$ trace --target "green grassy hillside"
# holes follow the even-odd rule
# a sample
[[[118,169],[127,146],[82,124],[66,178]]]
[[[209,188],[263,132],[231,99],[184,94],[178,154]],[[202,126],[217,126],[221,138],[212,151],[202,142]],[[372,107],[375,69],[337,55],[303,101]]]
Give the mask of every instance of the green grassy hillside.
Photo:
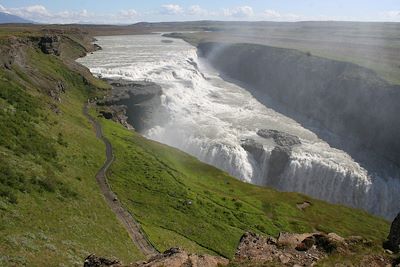
[[[143,259],[142,255],[132,243],[128,235],[104,201],[94,177],[104,160],[104,145],[96,139],[93,129],[82,113],[83,104],[90,98],[103,95],[108,85],[91,77],[86,69],[74,63],[73,59],[87,51],[86,42],[80,35],[67,36],[63,39],[61,56],[43,54],[27,36],[22,35],[15,39],[5,35],[0,38],[0,63],[7,62],[0,70],[0,266],[81,266],[84,258],[91,253],[109,257],[116,257],[125,262]],[[218,254],[231,258],[243,232],[249,230],[261,233],[276,235],[281,231],[302,232],[316,231],[335,232],[343,236],[361,235],[373,241],[372,250],[379,250],[380,244],[387,235],[389,224],[385,221],[357,210],[329,204],[296,193],[284,193],[243,183],[217,169],[205,164],[186,154],[170,147],[148,140],[114,122],[99,119],[114,148],[116,159],[109,173],[111,187],[125,206],[140,222],[144,231],[154,245],[160,250],[175,246],[183,247],[190,251]],[[310,200],[311,206],[304,210],[297,209],[296,204]],[[19,54],[14,59],[7,58],[8,53],[1,54],[9,48]],[[61,83],[65,93],[58,90]]]
[[[137,134],[127,130],[118,124],[103,119],[102,123],[106,134],[113,146],[116,159],[109,174],[111,186],[125,206],[134,214],[155,246],[161,251],[172,246],[182,246],[191,251],[206,251],[232,258],[242,234],[247,230],[276,236],[280,232],[284,231],[301,233],[315,231],[334,232],[343,236],[360,235],[373,241],[376,247],[380,247],[388,231],[388,223],[382,219],[377,218],[362,211],[318,201],[297,193],[283,193],[267,188],[252,185],[238,181],[225,173],[173,148],[148,140]],[[296,204],[310,201],[312,205],[304,210],[298,209]]]
[[[66,266],[81,266],[84,258],[91,253],[118,257],[127,262],[142,258],[141,254],[132,243],[128,235],[106,204],[94,178],[95,174],[105,159],[103,143],[97,140],[91,126],[82,114],[83,104],[91,93],[91,86],[87,85],[81,75],[72,71],[60,58],[53,55],[46,55],[33,46],[25,46],[21,51],[25,62],[13,64],[11,70],[0,67],[0,266],[58,266],[62,263]],[[47,92],[56,86],[57,82],[63,82],[67,91],[61,95],[61,103],[48,96]]]

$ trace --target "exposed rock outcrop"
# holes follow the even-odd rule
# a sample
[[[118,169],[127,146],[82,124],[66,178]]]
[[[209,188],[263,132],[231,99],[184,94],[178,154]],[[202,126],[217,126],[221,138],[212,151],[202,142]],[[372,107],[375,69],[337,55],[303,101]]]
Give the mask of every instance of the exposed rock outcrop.
[[[241,141],[241,145],[247,152],[251,154],[256,161],[261,165],[264,157],[264,150],[263,145],[257,142],[253,139],[245,139]]]
[[[313,244],[305,249],[295,249],[306,239],[312,237],[312,234],[297,234],[281,233],[277,239],[271,237],[267,237],[252,233],[245,233],[242,237],[235,256],[235,261],[240,262],[266,263],[266,262],[273,263],[279,266],[293,266],[297,264],[301,266],[310,266],[327,255],[325,252]]]
[[[85,259],[84,263],[84,267],[116,267],[121,266],[121,262],[117,260],[112,260],[105,258],[95,256],[97,255],[91,254]]]
[[[264,138],[269,139],[273,139],[276,145],[272,151],[269,160],[269,167],[267,177],[269,184],[275,186],[279,183],[279,179],[286,167],[290,160],[292,148],[296,145],[301,144],[300,138],[291,134],[276,130],[270,129],[261,129],[257,131],[257,135]],[[259,158],[260,152],[254,153],[256,145],[256,141],[250,142],[252,143],[247,142],[243,147],[255,156],[256,159]]]
[[[346,239],[334,233],[327,234],[323,233],[308,233],[303,234],[287,233],[280,233],[277,239],[269,236],[263,236],[253,233],[248,232],[243,235],[235,255],[234,263],[239,266],[309,266],[313,266],[331,255],[357,255],[357,251],[360,247],[369,245],[369,241],[361,238],[350,237]],[[360,264],[351,266],[374,266],[378,267],[395,266],[395,262],[392,258],[379,255],[369,255],[363,257]],[[343,266],[341,265],[335,265],[331,262],[332,266]]]
[[[396,253],[400,251],[400,213],[399,213],[394,220],[391,225],[390,232],[388,236],[387,241],[385,241],[384,246],[385,249],[388,249]]]
[[[270,181],[270,184],[276,186],[279,181],[279,179],[281,175],[284,171],[290,160],[291,150],[289,147],[277,146],[272,150],[269,161],[269,168],[267,176],[268,176],[268,181]]]
[[[43,53],[48,54],[53,54],[59,56],[60,54],[60,48],[59,50],[61,38],[59,35],[47,35],[42,37],[41,37],[39,42],[38,44]]]
[[[146,129],[151,125],[150,120],[156,118],[159,120],[156,124],[161,125],[166,121],[167,112],[163,112],[163,108],[161,104],[161,100],[162,90],[160,86],[151,82],[116,80],[108,80],[108,81],[112,87],[111,95],[104,101],[104,104],[111,107],[113,111],[113,119],[120,122],[125,125],[131,125],[139,132],[140,132]],[[155,112],[159,115],[154,116]]]

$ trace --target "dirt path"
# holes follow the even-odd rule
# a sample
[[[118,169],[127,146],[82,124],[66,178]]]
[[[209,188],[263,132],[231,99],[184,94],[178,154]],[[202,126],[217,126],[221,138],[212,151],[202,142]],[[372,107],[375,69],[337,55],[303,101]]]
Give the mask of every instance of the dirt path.
[[[96,132],[96,137],[103,141],[106,146],[106,160],[96,175],[96,179],[104,196],[107,203],[112,210],[120,221],[124,226],[127,231],[133,242],[141,251],[144,255],[148,257],[159,253],[152,245],[146,237],[141,229],[139,224],[128,211],[124,209],[121,203],[116,196],[112,191],[109,185],[107,180],[106,173],[108,169],[114,160],[114,156],[112,146],[108,139],[105,136],[104,138],[101,126],[88,112],[88,104],[85,104],[83,111],[83,113],[90,121],[94,127]]]

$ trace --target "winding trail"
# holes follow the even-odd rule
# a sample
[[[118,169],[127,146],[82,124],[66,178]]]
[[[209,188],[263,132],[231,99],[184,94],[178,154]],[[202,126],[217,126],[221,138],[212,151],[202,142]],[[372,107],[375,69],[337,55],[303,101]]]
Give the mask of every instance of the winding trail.
[[[88,111],[88,104],[84,104],[83,113],[89,120],[95,128],[96,136],[98,139],[102,140],[106,147],[106,159],[103,165],[100,169],[96,175],[96,180],[100,187],[102,193],[107,203],[118,219],[124,226],[133,242],[141,251],[146,257],[149,257],[159,253],[150,242],[141,229],[140,225],[127,210],[123,207],[121,203],[117,198],[115,193],[111,189],[109,185],[107,180],[106,173],[108,169],[114,161],[114,157],[112,145],[106,137],[104,137],[100,123],[91,116]]]

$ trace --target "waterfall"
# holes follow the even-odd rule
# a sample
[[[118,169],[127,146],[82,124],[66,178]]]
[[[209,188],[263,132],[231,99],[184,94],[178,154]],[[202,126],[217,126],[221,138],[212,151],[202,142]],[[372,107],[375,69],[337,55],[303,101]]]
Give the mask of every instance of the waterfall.
[[[208,64],[197,57],[196,49],[180,40],[175,40],[171,43],[160,42],[164,38],[157,35],[99,37],[98,42],[104,49],[79,60],[94,73],[109,78],[121,78],[129,80],[149,80],[159,84],[163,89],[162,104],[168,113],[169,120],[160,125],[155,117],[154,124],[142,132],[144,136],[180,149],[196,157],[202,161],[215,166],[244,181],[260,185],[272,186],[280,190],[300,192],[333,203],[339,203],[366,210],[372,213],[389,218],[394,217],[400,209],[400,179],[396,177],[382,177],[374,173],[370,173],[343,151],[331,147],[312,132],[293,120],[260,103],[244,88],[224,80]],[[261,129],[271,129],[298,137],[301,142],[282,153],[284,158],[287,153],[287,163],[282,164],[283,170],[279,175],[270,175],[276,166],[272,166],[274,151],[279,144],[273,138],[264,138],[256,133]],[[254,147],[244,149],[243,140],[251,140]]]

